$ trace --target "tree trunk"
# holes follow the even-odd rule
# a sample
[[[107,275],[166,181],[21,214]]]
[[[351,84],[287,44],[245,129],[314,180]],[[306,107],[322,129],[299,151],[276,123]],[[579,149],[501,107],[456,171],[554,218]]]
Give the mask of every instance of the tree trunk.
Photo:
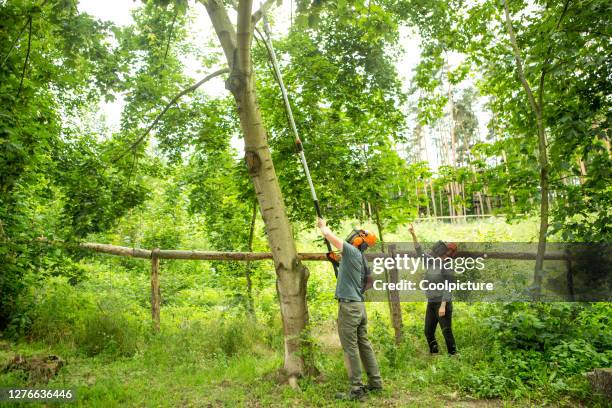
[[[485,215],[484,205],[482,192],[480,191],[477,192],[478,204],[479,214],[481,215]]]
[[[515,199],[514,195],[510,186],[508,186],[507,190],[509,195],[511,207],[512,211],[514,211],[515,205]],[[502,157],[503,161],[504,159],[504,164],[506,172],[506,174],[509,174],[509,167],[507,161],[507,157],[504,149],[501,151]]]
[[[538,137],[538,160],[540,168],[540,184],[541,192],[540,215],[540,223],[537,254],[534,273],[534,289],[533,294],[534,298],[538,299],[541,293],[542,271],[546,246],[546,242],[548,227],[549,205],[549,167],[547,153],[547,144],[542,112],[543,108],[543,99],[544,81],[548,63],[548,59],[544,62],[540,76],[538,95],[538,101],[536,102],[531,88],[524,74],[522,60],[519,47],[515,37],[510,16],[507,0],[504,0],[504,10],[507,29],[513,50],[518,72],[519,79],[527,95],[532,110],[536,118]]]
[[[154,333],[158,333],[160,330],[160,313],[161,297],[159,281],[159,259],[157,256],[159,249],[154,249],[151,254],[151,311],[152,315],[153,329]]]
[[[429,199],[427,195],[427,186],[425,183],[427,182],[424,182],[423,188],[425,196],[425,201],[427,206],[426,209],[426,213],[428,218],[432,217],[431,216],[430,200]]]
[[[447,66],[447,71],[448,89],[447,93],[448,97],[449,114],[450,124],[449,128],[450,130],[450,164],[453,168],[454,176],[457,174],[457,154],[455,125],[456,125],[454,106],[452,91],[452,85],[449,78],[450,68]],[[450,184],[451,198],[451,202],[453,206],[452,213],[453,216],[463,215],[461,208],[457,211],[456,199],[460,194],[460,189],[458,181],[452,181]],[[451,221],[456,223],[456,220]]]
[[[247,289],[247,307],[249,312],[254,319],[255,314],[254,301],[252,291],[253,288],[251,276],[251,261],[247,261],[245,267],[245,277]],[[247,251],[252,253],[253,249],[253,242],[255,225],[257,213],[257,201],[258,200],[254,199],[249,232],[249,236],[247,246]]]
[[[416,179],[414,184],[415,186],[416,203],[417,213],[417,218],[420,218],[421,216],[421,203],[420,198],[418,185],[418,181]]]
[[[586,180],[587,173],[586,168],[584,161],[580,158],[577,159],[580,171],[580,184],[584,184]]]
[[[456,149],[456,141],[455,124],[455,120],[454,103],[452,93],[452,87],[448,75],[449,71],[447,70],[448,87],[448,91],[447,91],[449,107],[450,123],[450,143],[451,156],[450,164],[455,170],[457,166]]]
[[[437,211],[436,204],[435,195],[432,178],[430,176],[427,181],[424,181],[424,187],[425,195],[431,197],[431,204],[433,212],[434,217],[437,217]],[[428,163],[429,168],[429,152],[427,146],[427,142],[423,136],[423,142],[425,156],[424,161]],[[428,194],[428,183],[429,185],[430,194]]]
[[[488,187],[485,185],[483,189],[484,189],[484,195],[485,193],[484,199],[485,197],[485,203],[487,208],[488,214],[493,214],[493,210],[491,201]]]
[[[305,373],[305,364],[301,353],[302,335],[308,323],[308,313],[306,301],[306,290],[309,271],[299,261],[290,223],[286,214],[279,183],[275,171],[256,95],[254,74],[251,57],[251,47],[253,35],[252,0],[240,0],[238,7],[237,27],[234,29],[222,4],[217,0],[207,0],[204,4],[225,54],[231,73],[226,85],[234,97],[236,103],[245,144],[245,159],[249,175],[254,186],[260,210],[265,226],[269,245],[273,256],[277,279],[277,286],[284,333],[284,369],[290,384],[297,388],[297,377]]]
[[[466,205],[465,204],[466,200],[465,195],[465,184],[463,181],[461,184],[462,208],[462,214],[465,221],[465,217],[467,213]]]
[[[394,330],[396,344],[401,343],[402,333],[402,323],[401,306],[398,292],[387,289],[387,296],[389,304],[389,310],[391,322]],[[383,234],[382,224],[377,205],[374,205],[374,212],[375,222],[378,230],[381,246],[381,252],[386,253],[386,247]],[[393,269],[386,272],[386,277],[388,282],[398,283],[398,269]],[[389,250],[395,251],[396,250],[395,246]]]
[[[435,193],[432,180],[430,177],[429,182],[430,189],[431,195],[431,200],[433,209],[434,217],[437,217],[437,210],[436,206]]]
[[[403,324],[401,310],[400,296],[398,291],[388,291],[388,298],[390,306],[390,310],[392,325],[394,330],[395,344],[400,346],[402,339]],[[399,281],[399,273],[398,268],[394,267],[389,270],[389,282],[398,283]],[[389,245],[389,253],[391,257],[395,258],[396,254],[396,245]]]
[[[534,297],[539,298],[541,288],[543,264],[546,247],[546,243],[548,227],[549,201],[549,184],[548,163],[546,143],[546,137],[544,131],[541,114],[540,113],[538,120],[539,152],[538,158],[540,165],[540,180],[541,192],[540,215],[540,223],[537,255],[534,276]]]
[[[454,202],[453,204],[454,198],[452,184],[452,182],[448,184],[446,188],[447,198],[449,209],[449,216],[453,218],[451,218],[451,222],[454,222],[455,211],[454,210]]]
[[[612,398],[612,368],[595,368],[593,371],[586,373],[586,376],[589,381],[595,392],[600,394],[607,398],[609,402]]]

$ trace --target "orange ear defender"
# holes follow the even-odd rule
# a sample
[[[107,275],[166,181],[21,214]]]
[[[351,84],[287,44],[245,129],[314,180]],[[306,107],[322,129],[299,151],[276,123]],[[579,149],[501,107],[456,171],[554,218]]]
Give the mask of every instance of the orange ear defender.
[[[367,230],[359,229],[355,229],[349,236],[346,241],[363,251],[364,250],[375,245],[376,241],[376,235],[372,232]]]

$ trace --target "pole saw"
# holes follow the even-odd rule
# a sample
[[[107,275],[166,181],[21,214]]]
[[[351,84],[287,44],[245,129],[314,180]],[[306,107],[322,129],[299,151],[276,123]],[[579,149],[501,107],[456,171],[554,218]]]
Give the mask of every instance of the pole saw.
[[[285,86],[283,80],[281,72],[278,65],[274,49],[272,44],[269,26],[265,11],[262,6],[262,17],[265,36],[264,41],[268,50],[273,67],[282,95],[289,122],[295,138],[296,151],[299,157],[308,182],[315,209],[316,213],[319,218],[323,218],[319,203],[306,159],[303,146],[295,123]],[[325,243],[329,254],[333,251],[329,241],[325,238]],[[337,264],[332,262],[336,278],[338,274],[338,268]]]

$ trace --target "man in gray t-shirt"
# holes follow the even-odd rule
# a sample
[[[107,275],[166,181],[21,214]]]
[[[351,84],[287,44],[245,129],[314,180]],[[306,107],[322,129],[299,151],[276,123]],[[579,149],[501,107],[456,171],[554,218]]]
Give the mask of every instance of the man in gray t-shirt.
[[[339,303],[338,316],[338,331],[345,358],[345,363],[350,381],[351,387],[348,393],[340,393],[335,396],[340,399],[361,400],[367,391],[373,392],[382,390],[382,381],[376,357],[367,336],[367,318],[362,291],[367,278],[364,251],[375,243],[376,238],[373,233],[363,230],[357,230],[351,235],[350,242],[338,238],[326,225],[325,221],[319,217],[318,224],[324,237],[335,247],[341,251],[342,257],[339,263],[335,296]],[[368,384],[363,387],[361,366],[362,362],[368,377]]]
[[[358,302],[362,302],[364,297],[361,291],[364,277],[363,255],[358,248],[352,245],[343,245],[341,250],[342,254],[338,269],[338,274],[335,293],[335,298],[348,300]]]

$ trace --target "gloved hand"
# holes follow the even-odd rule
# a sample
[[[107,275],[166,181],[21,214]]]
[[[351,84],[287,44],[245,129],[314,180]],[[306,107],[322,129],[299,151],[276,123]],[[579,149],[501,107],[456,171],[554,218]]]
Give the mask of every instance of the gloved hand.
[[[331,231],[328,226],[327,228],[326,221],[323,219],[318,217],[317,220],[317,226],[319,227],[321,232],[324,238],[329,233],[331,233]]]
[[[331,251],[326,254],[327,259],[334,265],[337,267],[339,266],[339,263],[341,259],[341,256],[338,254],[332,251]]]

